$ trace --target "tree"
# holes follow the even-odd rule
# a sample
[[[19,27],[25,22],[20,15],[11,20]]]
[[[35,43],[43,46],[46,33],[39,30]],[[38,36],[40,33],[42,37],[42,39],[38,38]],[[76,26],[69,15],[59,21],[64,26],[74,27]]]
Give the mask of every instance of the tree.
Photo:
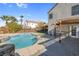
[[[0,18],[5,21],[6,21],[6,26],[5,29],[6,27],[9,32],[9,29],[11,33],[11,29],[12,31],[16,28],[13,26],[17,26],[17,22],[16,24],[17,19],[13,16],[9,16],[3,15],[5,16],[1,16]],[[13,27],[14,28],[12,28],[12,27]]]
[[[9,23],[8,24],[8,28],[10,33],[14,33],[21,30],[22,28],[23,27],[15,22],[11,22]]]
[[[11,22],[16,22],[17,20],[15,17],[11,16],[10,17]]]
[[[5,21],[6,21],[6,25],[7,25],[9,20],[10,20],[9,16],[3,15],[5,16],[1,16],[0,18]]]
[[[22,15],[20,16],[21,20],[20,18],[21,24],[22,26],[23,18],[25,16]]]
[[[47,24],[43,22],[39,22],[36,28],[37,31],[40,32],[47,32],[48,27]]]
[[[6,21],[6,26],[8,23],[8,21],[15,22],[13,21],[17,21],[15,17],[11,16],[9,16],[3,15],[5,16],[1,16],[0,18],[5,21]]]

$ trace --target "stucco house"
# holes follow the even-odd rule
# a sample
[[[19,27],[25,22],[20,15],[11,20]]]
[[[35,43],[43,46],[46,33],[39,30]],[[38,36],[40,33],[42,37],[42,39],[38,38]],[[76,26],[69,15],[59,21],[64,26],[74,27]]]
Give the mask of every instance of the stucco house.
[[[24,28],[31,29],[36,29],[36,28],[41,21],[36,21],[30,20],[26,20],[24,23]],[[42,21],[42,23],[43,23],[43,22]]]
[[[68,33],[70,36],[79,37],[79,32],[78,34],[79,30],[79,3],[56,3],[55,6],[50,9],[48,13],[49,17],[48,15],[49,19],[48,17],[48,33],[52,35],[53,35],[58,32],[63,33]]]

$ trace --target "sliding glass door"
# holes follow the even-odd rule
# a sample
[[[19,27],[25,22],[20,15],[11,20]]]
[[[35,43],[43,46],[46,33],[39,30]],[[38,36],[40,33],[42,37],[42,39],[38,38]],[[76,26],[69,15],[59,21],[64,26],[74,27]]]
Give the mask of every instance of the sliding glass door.
[[[71,29],[71,34],[72,36],[76,36],[76,26],[72,26]]]

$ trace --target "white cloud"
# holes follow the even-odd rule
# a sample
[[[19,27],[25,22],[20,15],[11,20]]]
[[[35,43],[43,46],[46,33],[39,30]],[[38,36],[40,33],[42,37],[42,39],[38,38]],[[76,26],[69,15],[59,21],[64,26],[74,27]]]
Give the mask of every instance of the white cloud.
[[[27,8],[28,6],[28,4],[24,3],[16,3],[16,6],[22,8]],[[9,4],[8,7],[12,7],[12,4]],[[5,5],[9,3],[1,3]]]
[[[21,3],[16,3],[17,6],[23,8],[27,8],[29,6],[27,4]]]

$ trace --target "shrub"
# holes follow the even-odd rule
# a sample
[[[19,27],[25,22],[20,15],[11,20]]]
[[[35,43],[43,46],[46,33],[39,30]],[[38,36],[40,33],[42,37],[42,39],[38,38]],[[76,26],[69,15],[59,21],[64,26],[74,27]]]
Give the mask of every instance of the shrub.
[[[22,28],[23,27],[15,22],[11,22],[7,24],[9,32],[12,33],[14,33],[21,30]]]

